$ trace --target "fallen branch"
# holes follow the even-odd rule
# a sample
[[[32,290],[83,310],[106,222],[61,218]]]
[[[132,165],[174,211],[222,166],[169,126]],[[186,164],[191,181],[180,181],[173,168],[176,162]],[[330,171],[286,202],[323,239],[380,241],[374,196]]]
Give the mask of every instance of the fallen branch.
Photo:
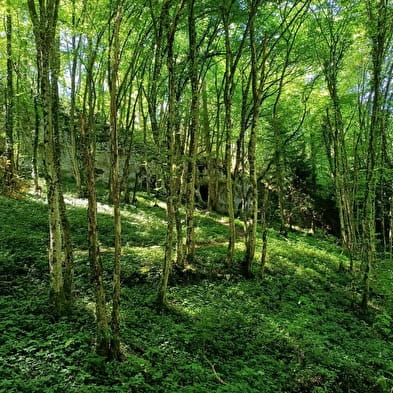
[[[215,367],[213,363],[205,356],[207,355],[203,355],[204,357],[204,358],[210,366],[217,381],[222,384],[225,385],[227,384],[218,374],[215,369]]]

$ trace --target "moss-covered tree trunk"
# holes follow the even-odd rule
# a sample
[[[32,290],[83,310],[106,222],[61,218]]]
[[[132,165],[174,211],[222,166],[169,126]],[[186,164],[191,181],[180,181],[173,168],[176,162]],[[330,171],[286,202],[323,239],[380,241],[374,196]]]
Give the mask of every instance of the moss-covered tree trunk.
[[[385,95],[382,90],[387,87],[383,83],[392,78],[392,70],[390,67],[390,74],[384,74],[384,63],[387,56],[390,56],[389,47],[391,43],[393,16],[391,8],[387,0],[379,0],[375,1],[367,0],[366,6],[368,21],[368,33],[371,44],[371,56],[372,64],[370,72],[371,100],[371,113],[369,118],[367,147],[366,168],[366,184],[362,222],[362,242],[363,250],[362,268],[363,272],[362,285],[362,294],[361,305],[363,310],[367,309],[370,296],[370,282],[373,266],[375,262],[376,245],[375,218],[375,208],[376,188],[381,174],[379,169],[381,161],[381,149],[383,120],[386,102],[384,102]]]
[[[95,120],[95,98],[94,94],[95,90],[93,73],[98,45],[101,37],[97,37],[94,48],[92,41],[88,43],[88,64],[86,70],[86,78],[82,113],[80,117],[81,144],[84,163],[86,174],[86,187],[88,202],[87,220],[88,222],[88,243],[89,261],[94,291],[96,307],[96,325],[97,329],[96,340],[96,351],[100,356],[108,357],[110,352],[110,334],[106,304],[106,297],[104,287],[103,267],[100,257],[97,222],[97,201],[95,171],[95,138],[94,134]]]
[[[55,124],[58,119],[58,106],[55,101],[57,94],[57,74],[58,70],[57,59],[59,49],[56,34],[59,0],[51,0],[45,3],[40,2],[38,13],[34,0],[28,0],[29,13],[32,21],[37,51],[37,65],[40,78],[39,84],[40,96],[42,104],[44,132],[46,179],[48,193],[47,194],[49,213],[49,257],[50,279],[50,298],[57,314],[63,314],[66,308],[66,299],[70,298],[70,294],[66,295],[63,277],[63,235],[61,205],[61,193],[60,162],[57,156],[59,142],[57,132],[59,124]]]
[[[176,76],[174,50],[175,35],[181,14],[187,0],[181,0],[174,15],[173,20],[170,20],[168,13],[164,14],[163,26],[165,33],[167,47],[166,60],[168,75],[168,91],[167,124],[166,131],[168,172],[166,175],[167,194],[167,224],[165,254],[162,269],[162,273],[158,291],[157,302],[159,307],[167,307],[167,291],[169,276],[173,258],[174,246],[174,232],[176,220],[176,215],[177,193],[179,189],[177,185],[177,177],[178,173],[175,140],[176,142],[175,128],[178,123],[176,117],[177,113],[176,104]],[[163,6],[168,12],[172,2],[167,0]]]
[[[264,40],[261,46],[261,61],[258,67],[255,33],[255,17],[258,7],[258,2],[254,0],[251,5],[250,12],[250,39],[251,61],[251,79],[252,101],[251,126],[247,152],[247,156],[249,165],[249,188],[245,203],[250,206],[245,206],[245,242],[246,250],[243,262],[243,274],[247,277],[252,277],[252,265],[255,255],[258,212],[258,192],[257,181],[256,158],[257,130],[259,119],[262,92],[264,87],[265,75],[266,47],[266,40]]]
[[[73,299],[73,286],[74,272],[73,249],[70,224],[66,212],[66,205],[64,200],[62,183],[61,180],[61,157],[62,153],[61,148],[60,121],[59,117],[60,111],[60,107],[58,85],[58,78],[60,70],[60,54],[58,50],[56,50],[53,55],[52,59],[53,63],[52,67],[53,71],[51,77],[51,82],[53,86],[52,97],[52,103],[54,122],[53,120],[54,140],[54,149],[55,171],[59,180],[57,185],[59,202],[61,230],[63,244],[64,272],[64,291],[67,304],[67,307],[70,307]],[[56,47],[59,48],[59,36],[56,39]]]
[[[87,189],[88,205],[87,215],[88,221],[88,251],[90,268],[94,289],[96,308],[97,335],[96,338],[96,350],[99,355],[107,357],[109,353],[110,343],[110,336],[106,306],[106,298],[103,280],[103,270],[100,255],[98,239],[97,216],[97,201],[95,180],[94,161],[95,161],[92,146],[91,124],[89,120],[87,125],[85,114],[81,114],[80,125],[82,144],[82,149],[87,178],[86,191]]]

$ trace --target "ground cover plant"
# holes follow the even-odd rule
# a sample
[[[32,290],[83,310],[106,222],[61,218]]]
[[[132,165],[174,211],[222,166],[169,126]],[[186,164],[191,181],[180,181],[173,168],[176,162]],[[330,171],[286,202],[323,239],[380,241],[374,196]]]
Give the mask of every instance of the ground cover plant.
[[[340,264],[349,265],[346,256],[333,237],[315,237],[300,233],[290,233],[286,239],[273,229],[269,231],[269,252],[265,278],[244,279],[235,264],[230,269],[223,264],[222,255],[226,246],[222,239],[226,232],[225,217],[197,212],[197,219],[204,222],[203,230],[197,231],[196,263],[185,272],[173,270],[168,292],[169,308],[163,311],[157,310],[154,303],[165,244],[165,212],[145,194],[139,194],[137,207],[124,206],[122,210],[124,248],[122,258],[122,310],[121,321],[123,362],[109,362],[95,353],[95,329],[92,287],[87,260],[85,227],[86,208],[70,195],[68,210],[75,247],[75,305],[71,314],[55,319],[48,301],[47,244],[47,207],[41,198],[31,196],[18,201],[0,197],[1,240],[0,265],[0,392],[7,392],[256,392],[375,392],[388,393],[393,388],[392,273],[388,260],[381,263],[378,273],[384,277],[375,287],[370,312],[363,316],[351,287],[351,278],[348,272],[339,270]],[[100,238],[106,285],[110,288],[111,264],[113,259],[111,218],[103,201],[99,216]],[[238,240],[236,255],[241,255],[242,241]]]

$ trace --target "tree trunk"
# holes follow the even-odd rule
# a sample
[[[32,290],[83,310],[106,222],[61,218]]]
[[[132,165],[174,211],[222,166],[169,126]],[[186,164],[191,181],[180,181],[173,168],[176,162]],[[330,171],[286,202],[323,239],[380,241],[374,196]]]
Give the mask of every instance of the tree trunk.
[[[70,74],[71,89],[70,93],[70,155],[77,192],[78,197],[86,197],[85,192],[83,189],[79,158],[79,150],[77,140],[77,136],[75,124],[76,95],[76,76],[78,61],[78,55],[80,44],[80,38],[77,45],[76,42],[76,37],[73,33],[71,46],[72,54],[72,60]],[[75,0],[72,1],[72,25],[74,29],[76,22],[75,7]]]
[[[375,202],[376,188],[380,175],[381,151],[383,119],[386,95],[383,94],[384,84],[384,79],[390,80],[393,75],[383,75],[383,67],[385,59],[389,54],[387,50],[390,40],[392,20],[392,16],[389,10],[389,6],[387,0],[382,0],[375,2],[367,0],[367,9],[369,24],[369,32],[371,43],[371,49],[372,69],[370,70],[371,98],[371,112],[368,127],[368,133],[366,167],[366,185],[362,225],[363,232],[362,233],[363,257],[362,264],[363,275],[362,282],[362,295],[361,306],[364,311],[367,311],[370,294],[370,281],[372,270],[375,260],[376,247],[375,232]]]
[[[96,322],[97,326],[96,343],[96,353],[107,358],[110,352],[110,333],[107,314],[102,263],[101,264],[98,239],[97,218],[97,201],[95,171],[95,138],[94,133],[95,119],[94,115],[95,111],[95,99],[94,94],[95,90],[93,72],[97,50],[101,35],[97,39],[95,49],[89,40],[88,45],[90,51],[86,71],[86,75],[85,88],[83,100],[83,112],[80,117],[81,145],[86,175],[86,179],[88,206],[87,216],[88,224],[88,241],[89,261],[94,291],[96,307]]]
[[[246,40],[250,26],[250,19],[252,15],[250,14],[238,47],[236,51],[232,51],[231,45],[230,28],[230,19],[232,10],[233,2],[222,1],[222,12],[221,16],[224,30],[225,48],[225,56],[224,91],[224,101],[225,113],[224,122],[225,144],[225,158],[226,180],[226,188],[229,226],[229,235],[228,248],[225,262],[228,265],[232,264],[234,255],[234,250],[236,238],[235,216],[233,194],[232,163],[232,104],[235,86],[234,80],[236,71]]]
[[[169,172],[166,183],[168,188],[167,205],[167,229],[165,251],[165,255],[163,263],[161,280],[158,291],[157,302],[158,306],[162,308],[167,306],[167,289],[170,270],[172,264],[174,243],[174,232],[176,217],[176,194],[178,190],[176,175],[178,174],[176,154],[175,137],[175,127],[177,123],[176,114],[177,116],[176,101],[176,79],[174,49],[174,42],[175,34],[180,15],[184,7],[186,0],[181,0],[173,21],[170,24],[169,15],[165,13],[163,24],[166,35],[167,45],[167,55],[168,83],[168,106],[166,134],[167,144],[167,160]],[[168,10],[172,1],[167,0],[162,7]]]
[[[61,186],[60,171],[57,154],[58,139],[56,134],[58,117],[58,107],[55,101],[57,94],[57,76],[58,62],[57,58],[59,49],[57,45],[56,34],[59,0],[52,0],[46,4],[40,3],[39,14],[37,12],[34,0],[28,0],[29,13],[32,21],[37,51],[37,65],[40,78],[39,85],[42,104],[44,129],[45,157],[47,192],[49,212],[49,239],[50,298],[58,315],[63,314],[66,308],[66,298],[62,271],[63,261],[63,231],[61,219]]]
[[[119,159],[118,133],[117,114],[117,81],[120,58],[119,49],[119,33],[122,16],[122,7],[118,6],[114,23],[112,56],[111,57],[110,90],[110,118],[111,140],[111,154],[112,194],[114,217],[115,249],[114,261],[113,284],[112,310],[111,327],[112,332],[110,350],[110,357],[117,360],[121,360],[120,339],[120,297],[121,287],[120,283],[121,265],[121,224],[120,201]]]
[[[202,86],[202,118],[203,132],[206,151],[207,161],[207,207],[208,211],[212,211],[214,208],[214,201],[216,201],[217,195],[217,191],[215,186],[216,182],[216,169],[213,163],[212,144],[210,132],[209,115],[207,102],[207,98],[206,83],[204,82]]]
[[[268,202],[269,194],[269,189],[267,184],[264,184],[263,201],[262,200],[261,213],[261,221],[262,243],[261,261],[260,272],[260,276],[262,279],[264,278],[266,262],[267,248],[267,226],[268,222],[267,217]]]
[[[196,163],[197,149],[199,130],[199,89],[197,63],[197,47],[194,8],[194,0],[188,0],[188,18],[189,40],[189,52],[191,72],[190,76],[191,84],[191,121],[189,129],[189,148],[188,161],[186,198],[187,202],[186,209],[186,261],[190,264],[194,262],[195,248],[195,230],[194,226],[195,194],[196,172]]]
[[[224,119],[225,141],[225,159],[226,181],[226,186],[227,206],[229,229],[228,249],[225,261],[227,265],[231,265],[233,261],[236,238],[235,217],[234,210],[233,191],[232,168],[232,105],[233,73],[232,68],[233,64],[229,33],[229,10],[223,16],[225,35],[225,63],[224,86],[224,99],[225,115]]]
[[[95,179],[94,162],[95,161],[91,144],[91,125],[90,121],[86,124],[85,114],[82,114],[80,120],[80,126],[82,141],[82,148],[87,177],[88,213],[88,241],[89,261],[94,289],[96,305],[97,335],[96,351],[99,355],[107,357],[109,353],[110,343],[110,338],[106,307],[106,299],[103,281],[103,271],[99,249],[97,223],[97,203]]]
[[[15,186],[14,184],[15,170],[14,145],[14,141],[13,134],[14,130],[13,121],[14,97],[13,78],[12,40],[12,25],[11,6],[7,0],[6,17],[6,33],[7,71],[6,105],[5,123],[6,133],[6,162],[3,183],[3,193],[6,195],[12,195]]]
[[[73,253],[73,249],[71,235],[71,229],[66,212],[66,207],[64,199],[61,178],[61,153],[60,130],[59,107],[58,76],[60,69],[60,55],[57,49],[53,55],[53,69],[51,79],[51,83],[53,87],[52,95],[52,104],[54,121],[53,125],[54,135],[54,146],[55,156],[54,165],[57,179],[59,179],[57,186],[58,190],[60,220],[64,255],[64,293],[68,308],[70,307],[73,299],[73,280],[74,276]],[[59,48],[59,40],[57,39],[56,47]]]
[[[247,153],[249,166],[249,190],[246,197],[245,203],[247,204],[250,199],[249,206],[245,206],[245,228],[246,250],[243,262],[243,272],[246,278],[253,276],[252,269],[252,264],[255,255],[258,212],[258,195],[256,163],[256,146],[257,142],[256,135],[260,112],[262,88],[258,88],[258,86],[264,86],[265,74],[266,44],[266,40],[263,41],[262,48],[262,62],[259,70],[257,60],[254,19],[258,8],[258,2],[255,0],[252,3],[250,11],[250,37],[251,59],[251,72],[252,104],[251,127]]]
[[[39,144],[40,126],[40,115],[39,108],[38,99],[37,95],[33,93],[34,95],[33,102],[34,100],[34,115],[35,121],[34,126],[33,147],[32,168],[35,192],[37,195],[40,189],[39,183],[38,162],[38,148]]]

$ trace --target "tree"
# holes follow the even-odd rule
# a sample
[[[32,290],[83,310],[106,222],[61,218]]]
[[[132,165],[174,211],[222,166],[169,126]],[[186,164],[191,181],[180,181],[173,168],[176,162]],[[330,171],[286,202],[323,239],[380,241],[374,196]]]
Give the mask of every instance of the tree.
[[[70,78],[70,111],[69,109],[70,121],[69,131],[70,137],[70,156],[72,164],[73,174],[75,179],[78,196],[82,197],[85,196],[83,188],[83,181],[80,165],[80,152],[78,148],[75,113],[76,111],[76,105],[77,83],[76,84],[79,50],[80,52],[82,36],[77,37],[77,35],[74,31],[78,26],[80,19],[86,13],[82,9],[79,20],[76,19],[76,4],[75,0],[72,0],[72,10],[71,21],[73,32],[72,30],[71,47],[71,60],[69,68]]]
[[[121,226],[120,203],[120,189],[119,166],[118,126],[117,113],[118,109],[117,104],[117,83],[120,57],[119,48],[119,33],[123,10],[121,5],[117,5],[115,12],[114,28],[112,38],[111,56],[109,81],[110,93],[110,119],[111,141],[111,154],[112,194],[114,221],[115,243],[113,286],[112,307],[111,329],[110,358],[119,360],[121,358],[120,341],[120,298],[121,284],[120,280],[121,266],[120,258],[121,256]]]
[[[172,1],[166,1],[163,6],[165,10],[163,23],[165,34],[167,48],[166,57],[166,61],[168,76],[168,107],[166,131],[167,153],[167,165],[168,169],[167,178],[167,184],[168,188],[167,193],[167,230],[166,237],[165,254],[162,271],[162,275],[158,293],[157,302],[160,307],[165,307],[167,304],[167,290],[170,268],[171,268],[174,242],[173,235],[175,222],[177,191],[177,167],[175,137],[177,120],[176,117],[177,110],[176,105],[176,77],[174,51],[174,40],[180,17],[186,4],[186,0],[181,0],[180,4],[176,7],[174,16],[171,21],[168,16],[171,6]]]
[[[393,36],[392,22],[393,18],[392,6],[388,0],[379,0],[375,2],[367,0],[366,7],[370,46],[371,63],[370,72],[370,96],[369,107],[370,115],[366,117],[367,122],[361,123],[366,127],[367,141],[365,177],[365,187],[361,225],[362,255],[362,268],[363,272],[361,305],[363,310],[367,310],[370,293],[370,281],[371,271],[375,261],[376,246],[375,231],[375,223],[376,215],[375,211],[376,189],[381,173],[380,169],[381,159],[381,147],[384,123],[384,111],[386,107],[386,87],[390,86],[393,75],[391,67],[385,68],[391,54],[390,50]]]
[[[188,18],[189,52],[190,70],[191,92],[191,115],[189,131],[189,144],[187,176],[186,215],[186,229],[187,233],[186,240],[186,259],[188,263],[192,263],[194,259],[195,247],[194,219],[195,199],[196,167],[197,146],[199,134],[199,87],[197,63],[197,48],[195,18],[195,0],[188,0]]]
[[[324,137],[332,151],[331,169],[335,187],[337,205],[339,213],[341,236],[342,243],[348,251],[351,262],[350,267],[351,272],[353,268],[353,260],[356,250],[356,242],[354,216],[354,203],[352,199],[353,192],[350,178],[351,174],[348,162],[348,140],[345,136],[351,124],[351,119],[345,124],[339,90],[339,74],[342,69],[346,53],[350,49],[351,42],[349,37],[350,31],[350,22],[349,17],[339,5],[328,5],[319,7],[315,17],[319,27],[321,40],[318,55],[329,94],[331,103],[326,110],[326,125],[324,129],[329,134]]]
[[[233,192],[232,165],[232,143],[233,129],[232,112],[233,98],[235,87],[235,76],[238,64],[240,60],[247,37],[250,26],[250,21],[251,15],[249,15],[240,39],[238,47],[234,50],[231,45],[230,32],[231,18],[235,1],[230,1],[222,3],[221,16],[223,25],[225,45],[225,69],[223,81],[224,91],[223,97],[225,110],[224,124],[225,140],[225,156],[226,188],[227,202],[229,225],[229,233],[228,250],[226,258],[226,262],[229,266],[233,262],[234,250],[236,235],[234,203]]]
[[[89,261],[94,289],[96,308],[97,339],[96,349],[97,353],[108,358],[110,351],[110,333],[106,305],[106,297],[103,280],[103,269],[100,254],[98,239],[97,216],[97,196],[95,174],[95,151],[96,151],[94,134],[95,122],[95,116],[94,118],[96,104],[95,93],[95,81],[93,73],[99,44],[105,30],[101,30],[97,35],[94,42],[90,37],[88,44],[88,54],[86,68],[86,76],[82,107],[82,111],[80,115],[80,122],[81,140],[84,163],[86,172],[88,208],[87,212],[88,228],[88,245]]]
[[[63,269],[63,259],[64,215],[62,198],[63,198],[61,185],[59,152],[58,113],[59,108],[56,102],[58,95],[57,77],[59,69],[58,64],[59,43],[56,30],[58,18],[59,0],[50,0],[46,3],[38,2],[38,12],[35,0],[28,0],[29,13],[33,28],[37,53],[37,66],[39,78],[39,94],[43,112],[45,152],[45,165],[49,214],[49,230],[50,234],[49,255],[50,279],[51,288],[50,297],[55,309],[56,313],[61,314],[65,312],[67,301],[73,297],[70,291],[73,283],[68,282],[64,286]],[[72,261],[66,258],[68,272],[72,272],[72,267],[68,265]],[[72,279],[72,274],[68,274],[66,279]]]
[[[250,32],[251,70],[250,74],[251,78],[252,102],[252,114],[251,127],[247,155],[249,167],[249,188],[248,193],[250,202],[249,207],[245,207],[245,237],[246,251],[243,262],[243,270],[246,277],[252,276],[252,264],[255,253],[256,233],[257,229],[258,209],[258,190],[257,183],[256,160],[257,129],[259,121],[260,106],[261,96],[263,89],[261,89],[258,82],[262,79],[262,86],[265,79],[266,49],[266,40],[263,41],[262,48],[262,56],[261,65],[258,64],[256,48],[255,27],[255,18],[258,8],[258,1],[255,0],[251,2],[250,11]]]
[[[6,117],[5,121],[6,135],[6,161],[3,180],[3,193],[7,195],[11,195],[14,187],[14,178],[16,175],[15,171],[14,146],[14,97],[13,74],[12,38],[12,20],[10,0],[7,0],[6,7],[6,18],[5,22],[6,28],[6,33],[7,69],[7,77],[6,100]]]

